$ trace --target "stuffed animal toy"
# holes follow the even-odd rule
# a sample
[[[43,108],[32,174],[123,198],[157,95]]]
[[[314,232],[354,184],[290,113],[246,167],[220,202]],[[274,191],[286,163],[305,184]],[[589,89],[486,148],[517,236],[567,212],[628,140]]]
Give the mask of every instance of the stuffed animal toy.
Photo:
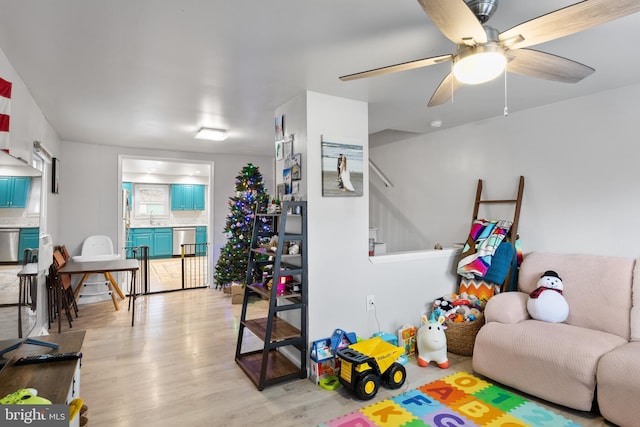
[[[447,343],[443,325],[445,318],[440,316],[437,321],[433,312],[428,322],[425,315],[422,316],[423,325],[419,328],[417,336],[418,358],[418,365],[421,367],[427,367],[432,360],[441,368],[445,369],[449,367],[449,363],[447,353]]]
[[[530,315],[534,319],[548,322],[559,323],[563,322],[567,319],[569,312],[569,307],[567,302],[563,295],[563,281],[555,271],[546,271],[541,277],[537,284],[537,288],[529,294],[529,298],[527,302],[527,308]]]
[[[454,307],[452,302],[446,297],[442,297],[435,300],[433,304],[433,309],[440,309],[439,314],[442,314],[445,318],[454,316],[456,311],[456,307]]]

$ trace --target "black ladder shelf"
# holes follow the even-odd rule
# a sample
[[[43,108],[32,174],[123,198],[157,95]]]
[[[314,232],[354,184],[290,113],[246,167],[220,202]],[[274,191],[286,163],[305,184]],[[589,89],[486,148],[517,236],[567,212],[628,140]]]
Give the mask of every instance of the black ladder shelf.
[[[262,213],[262,207],[258,207],[254,220],[243,301],[235,357],[236,362],[261,392],[265,386],[288,380],[307,377],[307,205],[305,201],[292,201],[282,203],[282,213]],[[266,317],[251,319],[247,319],[247,308],[250,297],[256,293],[270,302]],[[245,328],[264,343],[261,349],[249,351],[243,349],[243,342],[247,338]],[[276,233],[278,237],[277,251],[273,252],[260,246],[261,242]],[[272,265],[272,286],[269,290],[263,280],[263,267]],[[278,292],[278,284],[282,276],[291,276],[295,279],[284,292]],[[298,244],[299,252],[293,255],[283,254],[283,248],[291,242]],[[271,221],[273,231],[266,236],[259,225],[267,221]],[[297,354],[299,355],[298,363],[291,361]],[[283,317],[300,325],[295,326]],[[285,347],[288,351],[289,358],[284,353]]]

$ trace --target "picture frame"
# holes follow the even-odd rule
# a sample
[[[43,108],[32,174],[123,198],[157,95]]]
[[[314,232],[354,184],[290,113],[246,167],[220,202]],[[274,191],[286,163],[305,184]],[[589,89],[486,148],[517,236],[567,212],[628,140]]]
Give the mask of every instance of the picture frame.
[[[286,162],[290,162],[291,157],[292,153],[292,139],[288,139],[283,141],[283,149],[282,147],[283,152],[283,156]]]
[[[356,143],[345,138],[329,137],[321,136],[322,186],[322,193],[323,197],[358,197],[363,196],[364,181],[363,183],[364,170],[363,146]],[[342,163],[342,159],[346,159],[346,163]]]
[[[301,153],[296,153],[291,156],[291,166],[290,164],[291,172],[291,179],[295,181],[300,180],[301,178]]]
[[[285,195],[292,194],[292,185],[291,172],[291,168],[285,168],[287,169],[283,169],[283,181],[285,188]]]
[[[54,194],[59,194],[59,182],[60,164],[60,160],[57,158],[52,158],[52,177],[51,184],[52,182],[51,192]]]
[[[275,140],[278,141],[284,139],[284,120],[285,116],[281,115],[280,117],[276,117],[274,120]]]
[[[282,184],[278,184],[276,187],[276,196],[280,201],[284,200],[285,192],[285,185],[284,183]]]
[[[275,146],[275,156],[276,160],[283,160],[284,158],[284,151],[283,149],[284,141],[276,141]]]

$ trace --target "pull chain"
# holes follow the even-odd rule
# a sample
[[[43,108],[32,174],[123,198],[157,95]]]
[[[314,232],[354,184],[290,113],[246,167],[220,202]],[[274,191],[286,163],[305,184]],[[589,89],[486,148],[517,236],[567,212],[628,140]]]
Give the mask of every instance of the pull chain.
[[[507,97],[508,92],[507,85],[507,70],[505,66],[504,73],[504,113],[503,113],[505,117],[508,116],[508,104],[507,106],[508,100],[508,95]]]

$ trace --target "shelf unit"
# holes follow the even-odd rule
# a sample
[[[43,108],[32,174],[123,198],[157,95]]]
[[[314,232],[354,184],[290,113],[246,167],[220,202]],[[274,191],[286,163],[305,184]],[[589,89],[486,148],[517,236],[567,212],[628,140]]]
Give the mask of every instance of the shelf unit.
[[[235,358],[236,362],[260,391],[266,386],[288,380],[307,377],[307,290],[308,286],[307,273],[307,204],[303,201],[292,201],[282,203],[282,213],[273,214],[261,213],[263,208],[258,208],[254,221],[241,315]],[[251,296],[256,294],[269,301],[269,307],[265,317],[251,319],[247,319],[247,307]],[[245,329],[249,331],[263,342],[262,348],[250,351],[242,349],[247,337]],[[278,236],[277,250],[274,252],[259,245],[274,235]],[[294,255],[283,254],[285,246],[294,241],[299,247],[299,253]],[[283,276],[292,276],[294,280],[280,293],[277,285]],[[265,266],[271,266],[272,280],[271,290],[266,287]],[[269,221],[271,225],[269,232],[264,232],[260,224]],[[297,362],[293,361],[297,357]]]

